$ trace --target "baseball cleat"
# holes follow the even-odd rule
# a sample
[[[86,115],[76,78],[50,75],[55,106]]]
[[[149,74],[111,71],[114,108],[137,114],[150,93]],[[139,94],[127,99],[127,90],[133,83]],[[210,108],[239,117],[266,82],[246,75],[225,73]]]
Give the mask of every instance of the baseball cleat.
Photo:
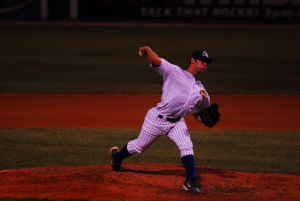
[[[119,148],[115,146],[111,148],[110,151],[111,162],[112,168],[115,171],[120,171],[121,167],[121,162],[117,161],[116,156],[116,155],[119,151]]]
[[[182,186],[184,190],[189,191],[195,194],[199,194],[200,192],[200,188],[198,183],[197,182],[197,178],[192,178],[194,179],[188,178],[187,178]]]

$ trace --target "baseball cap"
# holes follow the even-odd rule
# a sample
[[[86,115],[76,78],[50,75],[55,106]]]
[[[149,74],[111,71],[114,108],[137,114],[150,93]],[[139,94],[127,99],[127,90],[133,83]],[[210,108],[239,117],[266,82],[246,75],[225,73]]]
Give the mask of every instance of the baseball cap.
[[[212,63],[213,60],[212,57],[210,57],[208,53],[206,52],[208,51],[202,50],[196,50],[192,52],[191,57],[192,58],[197,59],[195,60],[200,60],[200,61],[208,63]]]

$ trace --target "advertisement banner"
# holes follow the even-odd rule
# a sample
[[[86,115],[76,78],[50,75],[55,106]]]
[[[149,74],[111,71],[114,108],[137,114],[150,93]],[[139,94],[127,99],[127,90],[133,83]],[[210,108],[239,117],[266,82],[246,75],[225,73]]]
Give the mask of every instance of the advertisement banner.
[[[210,20],[222,19],[231,20],[249,20],[272,21],[300,21],[300,0],[159,0],[101,0],[103,1],[91,0],[87,1],[79,0],[79,18],[86,19],[122,19],[126,20],[131,19],[169,20],[173,21],[180,20],[199,20],[203,19]]]
[[[87,0],[0,0],[0,19],[38,19],[61,20],[88,20],[93,21],[116,20],[120,21],[124,20],[155,21],[164,21],[175,22],[187,20],[195,22],[210,21],[225,20],[232,21],[237,20],[241,21],[274,22],[283,22],[300,23],[300,0]]]

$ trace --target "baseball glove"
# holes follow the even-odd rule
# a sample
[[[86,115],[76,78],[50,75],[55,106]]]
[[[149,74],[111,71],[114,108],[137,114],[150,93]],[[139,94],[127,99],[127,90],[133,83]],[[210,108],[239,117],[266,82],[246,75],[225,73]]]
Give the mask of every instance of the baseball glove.
[[[220,119],[220,115],[219,108],[218,104],[215,103],[211,105],[210,106],[200,110],[199,112],[195,113],[194,114],[195,118],[202,121],[202,123],[206,126],[210,128],[217,124],[218,123]]]

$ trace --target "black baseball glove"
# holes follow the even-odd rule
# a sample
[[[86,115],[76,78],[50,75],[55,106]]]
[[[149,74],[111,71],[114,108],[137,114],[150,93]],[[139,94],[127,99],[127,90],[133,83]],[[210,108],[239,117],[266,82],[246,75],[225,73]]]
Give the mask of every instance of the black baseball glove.
[[[219,108],[218,104],[215,103],[211,105],[210,106],[200,110],[199,112],[195,113],[194,112],[194,117],[199,120],[201,120],[204,125],[209,127],[210,128],[217,124],[218,123],[220,119],[220,115]]]

